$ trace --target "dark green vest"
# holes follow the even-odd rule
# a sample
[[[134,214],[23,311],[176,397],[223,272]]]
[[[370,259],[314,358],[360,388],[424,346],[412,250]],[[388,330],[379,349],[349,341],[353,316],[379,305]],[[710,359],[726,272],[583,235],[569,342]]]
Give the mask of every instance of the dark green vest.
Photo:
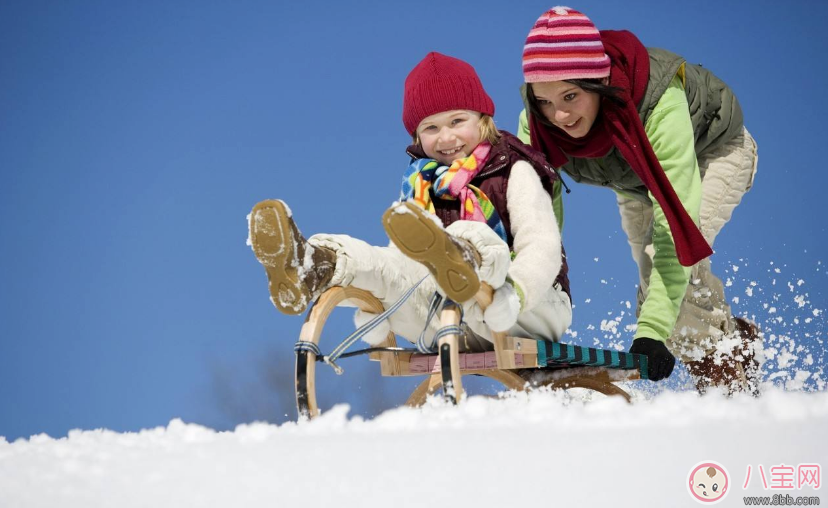
[[[685,87],[695,138],[695,148],[697,156],[726,142],[743,130],[743,115],[737,99],[728,86],[709,71],[698,65],[686,64],[685,69]],[[608,187],[622,191],[634,198],[649,203],[647,190],[641,181],[615,147],[602,159],[573,158],[560,169],[577,182]],[[638,110],[641,121],[645,124],[671,81],[685,62],[683,58],[666,50],[655,48],[647,48],[650,58],[650,77],[646,91]]]

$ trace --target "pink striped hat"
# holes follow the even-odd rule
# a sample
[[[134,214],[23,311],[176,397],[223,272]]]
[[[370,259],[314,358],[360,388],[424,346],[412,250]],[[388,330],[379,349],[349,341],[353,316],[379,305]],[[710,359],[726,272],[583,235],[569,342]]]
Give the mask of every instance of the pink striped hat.
[[[610,60],[606,53],[598,30],[587,16],[571,8],[558,6],[551,9],[540,16],[529,33],[523,50],[523,70],[526,83],[558,81],[572,79],[604,78],[610,75]]]

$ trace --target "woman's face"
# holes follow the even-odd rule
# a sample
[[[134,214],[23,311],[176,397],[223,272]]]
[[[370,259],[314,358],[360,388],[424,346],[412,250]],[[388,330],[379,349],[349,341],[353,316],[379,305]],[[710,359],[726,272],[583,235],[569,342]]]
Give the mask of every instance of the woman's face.
[[[578,86],[564,81],[532,83],[532,89],[537,100],[537,105],[548,121],[565,132],[573,138],[581,138],[589,132],[599,113],[601,96],[597,93],[586,91]]]

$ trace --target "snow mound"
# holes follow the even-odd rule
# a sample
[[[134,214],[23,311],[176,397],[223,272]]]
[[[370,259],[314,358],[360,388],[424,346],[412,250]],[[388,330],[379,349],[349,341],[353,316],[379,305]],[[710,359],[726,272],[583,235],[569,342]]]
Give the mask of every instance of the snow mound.
[[[709,395],[701,397],[691,392],[665,392],[649,398],[638,392],[634,405],[617,398],[594,397],[589,402],[571,394],[541,390],[530,393],[508,393],[498,398],[472,397],[455,408],[434,397],[422,409],[397,408],[369,420],[348,417],[349,407],[340,404],[313,421],[276,425],[261,423],[242,424],[230,433],[173,420],[168,426],[131,433],[74,430],[62,439],[39,435],[9,443],[0,438],[0,507],[195,506],[396,506],[450,505],[505,506],[549,501],[559,506],[693,506],[683,483],[693,465],[710,459],[725,465],[733,478],[733,495],[764,493],[758,480],[741,492],[747,466],[812,463],[828,457],[828,444],[821,437],[828,423],[828,392],[787,392],[769,385],[761,397]]]

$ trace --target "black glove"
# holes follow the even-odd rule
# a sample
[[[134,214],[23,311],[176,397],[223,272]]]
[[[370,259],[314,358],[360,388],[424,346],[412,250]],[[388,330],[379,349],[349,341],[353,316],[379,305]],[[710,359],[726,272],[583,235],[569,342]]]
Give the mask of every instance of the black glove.
[[[629,350],[630,353],[646,355],[648,359],[648,375],[650,380],[657,381],[669,377],[673,370],[675,363],[675,358],[669,351],[663,341],[656,340],[642,337],[634,340],[632,345]]]

